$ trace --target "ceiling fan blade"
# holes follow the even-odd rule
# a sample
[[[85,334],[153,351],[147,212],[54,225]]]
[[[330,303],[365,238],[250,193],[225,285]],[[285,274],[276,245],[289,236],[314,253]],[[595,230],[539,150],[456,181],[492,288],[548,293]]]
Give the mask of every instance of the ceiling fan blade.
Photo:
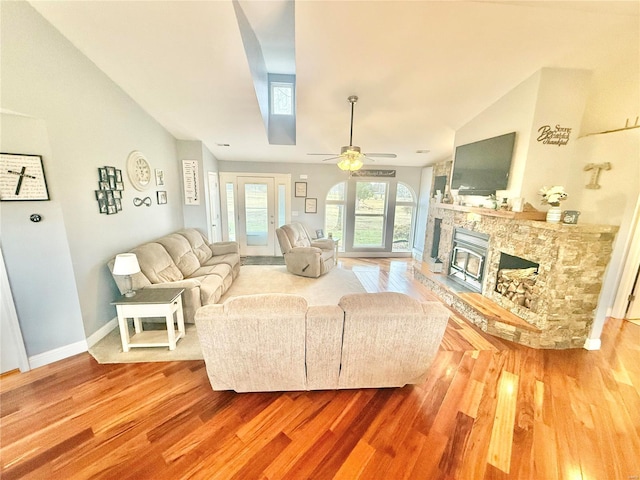
[[[369,157],[388,158],[397,158],[397,155],[392,153],[365,153],[365,155]]]
[[[339,156],[335,156],[321,160],[324,161],[334,160],[342,157]]]
[[[327,156],[332,155],[337,155],[334,153],[307,153],[307,155]]]

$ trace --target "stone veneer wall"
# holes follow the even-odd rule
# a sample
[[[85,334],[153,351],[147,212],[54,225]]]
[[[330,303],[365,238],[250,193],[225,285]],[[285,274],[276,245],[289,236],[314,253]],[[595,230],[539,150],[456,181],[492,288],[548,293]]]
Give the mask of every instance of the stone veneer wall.
[[[510,325],[493,326],[492,334],[536,348],[553,348],[557,349],[583,347],[593,322],[606,267],[610,259],[617,226],[599,225],[566,225],[541,221],[513,219],[487,209],[486,214],[470,213],[452,209],[449,205],[432,204],[429,212],[425,250],[430,250],[433,240],[434,218],[442,218],[439,248],[439,257],[445,266],[449,265],[454,227],[460,227],[490,235],[489,248],[483,283],[483,295],[540,330],[539,335]],[[495,291],[500,252],[526,259],[540,264],[536,288],[538,292],[537,302],[530,309],[517,305]],[[487,321],[471,318],[478,315],[465,315],[484,330],[488,330]],[[445,300],[456,309],[456,302]]]

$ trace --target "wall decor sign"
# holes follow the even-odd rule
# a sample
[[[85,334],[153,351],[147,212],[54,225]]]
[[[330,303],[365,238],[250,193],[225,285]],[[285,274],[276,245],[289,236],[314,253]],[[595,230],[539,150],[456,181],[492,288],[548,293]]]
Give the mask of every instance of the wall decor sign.
[[[155,174],[156,186],[165,186],[164,173],[162,169],[155,169]]]
[[[198,160],[182,160],[183,168],[184,201],[186,205],[200,205],[199,178]]]
[[[317,199],[315,198],[306,198],[305,201],[305,213],[317,213]]]
[[[600,189],[601,185],[598,183],[600,174],[602,170],[606,171],[611,170],[612,166],[610,162],[606,162],[600,164],[590,163],[585,166],[583,170],[591,172],[591,178],[590,183],[585,186],[588,189]]]
[[[43,201],[50,200],[46,180],[42,159],[39,155],[0,153],[0,201]]]
[[[538,129],[538,134],[537,141],[547,145],[555,145],[560,146],[567,145],[569,141],[572,128],[555,125],[555,127],[551,127],[550,125],[544,125]]]
[[[352,177],[385,177],[390,178],[396,176],[396,170],[374,169],[362,169],[355,171],[351,172]]]
[[[108,215],[115,214],[122,210],[122,193],[124,190],[124,185],[122,175],[122,171],[112,166],[98,167],[98,182],[99,190],[95,190],[95,194],[99,209],[99,213]]]
[[[307,183],[305,182],[295,182],[295,197],[306,197],[307,195]]]

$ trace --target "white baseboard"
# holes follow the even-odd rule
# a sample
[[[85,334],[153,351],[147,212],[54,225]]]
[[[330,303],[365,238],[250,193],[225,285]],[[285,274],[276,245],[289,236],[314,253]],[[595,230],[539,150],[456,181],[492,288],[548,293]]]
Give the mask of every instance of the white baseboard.
[[[87,340],[83,340],[78,342],[61,347],[29,357],[29,364],[31,369],[37,368],[48,364],[56,362],[80,353],[88,351]]]
[[[88,348],[92,347],[106,336],[114,329],[118,326],[118,321],[117,317],[115,317],[102,327],[87,338],[87,342]]]
[[[592,339],[588,338],[585,342],[584,347],[584,349],[589,350],[599,350],[601,347],[601,339]]]

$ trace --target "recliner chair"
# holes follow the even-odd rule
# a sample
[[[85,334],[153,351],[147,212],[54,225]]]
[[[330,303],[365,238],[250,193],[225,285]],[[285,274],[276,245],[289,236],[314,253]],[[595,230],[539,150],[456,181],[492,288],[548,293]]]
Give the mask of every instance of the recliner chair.
[[[316,278],[326,273],[333,268],[336,262],[335,253],[335,242],[331,239],[311,239],[309,234],[303,224],[297,222],[284,225],[277,229],[276,232],[280,247],[284,257],[287,271],[294,274],[307,277]]]

